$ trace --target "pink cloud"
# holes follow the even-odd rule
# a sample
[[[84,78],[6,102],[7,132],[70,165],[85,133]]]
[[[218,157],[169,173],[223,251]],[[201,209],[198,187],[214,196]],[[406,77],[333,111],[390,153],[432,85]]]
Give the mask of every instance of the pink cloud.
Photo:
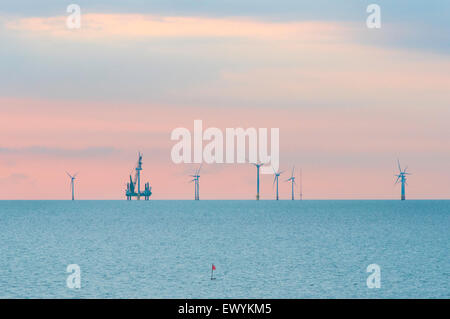
[[[326,23],[313,21],[301,22],[265,22],[247,18],[215,18],[172,16],[157,16],[138,14],[97,14],[87,13],[81,15],[81,28],[77,30],[69,30],[66,26],[67,16],[45,17],[36,17],[11,19],[6,22],[6,27],[11,30],[40,33],[55,36],[76,36],[101,38],[107,36],[146,37],[238,37],[283,38],[288,39],[293,37],[314,42],[333,39],[343,36],[348,27],[334,23]]]

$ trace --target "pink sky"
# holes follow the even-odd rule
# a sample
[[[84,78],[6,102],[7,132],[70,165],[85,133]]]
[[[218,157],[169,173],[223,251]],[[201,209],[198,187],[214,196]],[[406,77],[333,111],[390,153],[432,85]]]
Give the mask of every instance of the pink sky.
[[[287,178],[293,164],[303,170],[304,197],[313,199],[342,198],[399,198],[400,188],[393,185],[397,157],[412,171],[407,190],[407,198],[450,198],[450,130],[448,125],[450,93],[450,61],[449,56],[426,52],[361,44],[357,39],[365,31],[352,25],[324,22],[272,23],[249,19],[176,17],[137,16],[125,29],[121,27],[131,17],[116,15],[88,15],[80,32],[64,30],[64,17],[7,19],[5,23],[10,36],[27,51],[29,69],[19,71],[26,75],[0,97],[0,199],[69,199],[70,185],[65,171],[80,172],[75,186],[78,199],[123,199],[125,186],[140,150],[144,153],[143,179],[151,182],[154,194],[151,199],[193,199],[193,185],[187,182],[195,165],[172,164],[170,152],[175,142],[170,140],[170,132],[177,127],[185,127],[192,131],[194,119],[203,120],[204,127],[233,128],[280,128],[281,168],[287,171],[282,179]],[[245,164],[225,165],[204,165],[200,183],[202,199],[253,199],[255,195],[255,168]],[[273,199],[272,176],[262,176],[261,187],[262,199]],[[72,67],[72,60],[83,76],[75,79],[63,73]],[[280,184],[281,199],[289,199],[290,185],[284,182]],[[170,44],[146,44],[156,39],[168,40]],[[116,55],[124,53],[131,56],[115,62]],[[194,61],[196,69],[192,72],[188,61]],[[153,78],[155,66],[162,72]],[[71,54],[65,45],[77,51]],[[105,69],[95,69],[104,62]],[[11,74],[12,83],[18,76]]]

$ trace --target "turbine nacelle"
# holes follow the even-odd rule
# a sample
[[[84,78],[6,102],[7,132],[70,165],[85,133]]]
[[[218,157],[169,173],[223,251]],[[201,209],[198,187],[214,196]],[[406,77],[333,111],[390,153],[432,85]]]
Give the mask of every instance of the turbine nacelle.
[[[398,166],[399,174],[393,176],[397,177],[395,184],[397,184],[400,182],[398,181],[405,182],[406,182],[406,175],[412,175],[411,173],[407,172],[408,166],[406,166],[403,170],[401,167],[399,160],[397,162]]]
[[[273,184],[274,186],[276,181],[277,182],[279,177],[281,177],[279,176],[285,172],[283,171],[279,171],[277,172],[272,166],[272,168],[274,172],[274,179]]]
[[[289,178],[284,182],[288,182],[290,181],[294,183],[295,185],[295,179],[296,179],[295,175],[294,171],[295,173],[295,166],[293,166],[293,167],[290,178]]]
[[[66,173],[69,177],[71,180],[71,186],[72,196],[72,200],[74,200],[74,180],[75,180],[78,173],[78,172],[73,175],[73,176],[66,171]]]
[[[73,176],[66,171],[66,174],[73,180],[75,180],[78,173],[78,172],[73,175]]]
[[[250,162],[248,163],[258,168],[267,164],[267,163],[259,161],[255,162]]]
[[[199,200],[199,179],[200,175],[199,174],[203,164],[201,164],[199,168],[195,170],[194,174],[193,175],[189,175],[190,177],[194,177],[193,178],[189,183],[195,182],[195,200]]]
[[[401,200],[405,200],[406,198],[405,184],[406,185],[408,185],[406,181],[406,176],[411,174],[407,172],[408,167],[405,167],[405,169],[402,169],[400,163],[400,162],[397,158],[397,163],[399,172],[397,175],[393,175],[397,177],[395,184],[399,184],[397,183],[401,182]]]

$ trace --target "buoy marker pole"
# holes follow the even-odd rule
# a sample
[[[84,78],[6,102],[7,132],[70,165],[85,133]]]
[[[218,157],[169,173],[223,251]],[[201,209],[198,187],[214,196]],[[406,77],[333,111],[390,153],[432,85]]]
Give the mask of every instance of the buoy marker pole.
[[[213,275],[214,270],[216,270],[216,268],[214,264],[212,264],[211,273],[211,280],[214,280],[215,279]]]

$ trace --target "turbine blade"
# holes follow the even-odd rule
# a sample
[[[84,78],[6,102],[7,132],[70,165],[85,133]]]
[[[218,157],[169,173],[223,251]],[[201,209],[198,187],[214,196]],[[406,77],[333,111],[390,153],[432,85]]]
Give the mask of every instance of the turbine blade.
[[[401,168],[400,162],[398,158],[397,160],[398,164],[398,168],[400,172],[402,171]]]

